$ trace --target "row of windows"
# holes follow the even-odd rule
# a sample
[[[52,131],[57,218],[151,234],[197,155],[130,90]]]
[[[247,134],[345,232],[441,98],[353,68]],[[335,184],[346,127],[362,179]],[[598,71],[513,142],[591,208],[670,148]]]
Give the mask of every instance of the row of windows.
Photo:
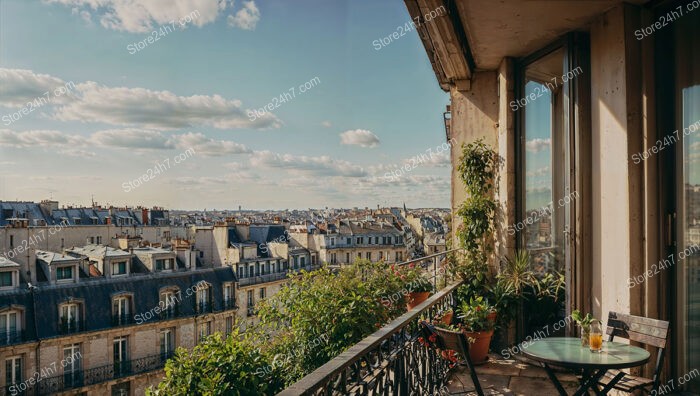
[[[354,238],[356,244],[362,245],[366,243],[367,244],[372,245],[370,244],[379,245],[381,240],[381,245],[399,244],[403,244],[403,236],[397,236],[394,237],[390,236],[381,236],[383,237],[376,236],[372,237],[372,236],[365,237],[363,236],[359,236]],[[352,237],[345,237],[344,240],[346,245],[352,245],[353,239]],[[336,242],[336,238],[331,236],[330,241],[330,245],[335,246]],[[339,238],[339,242],[343,239]]]
[[[364,258],[371,261],[375,258],[377,262],[383,260],[387,261],[391,260],[391,255],[389,251],[385,252],[380,251],[373,255],[371,251],[369,251],[364,253]],[[394,254],[394,261],[399,262],[403,261],[403,252],[396,251]],[[330,253],[330,264],[338,264],[338,258],[337,253]],[[354,257],[352,257],[350,252],[345,252],[345,263],[351,263]],[[356,256],[359,260],[363,258],[363,253],[358,251]]]
[[[63,368],[63,379],[64,385],[70,387],[82,383],[82,346],[79,342],[63,346],[63,359],[59,367]],[[126,373],[130,368],[130,341],[129,336],[118,336],[113,339],[112,356],[115,377]],[[25,357],[22,355],[5,358],[5,386],[19,385],[25,380],[23,370]],[[171,357],[176,349],[175,328],[171,327],[159,330],[159,352],[162,360],[164,361]],[[197,331],[197,341],[201,342],[204,338],[212,334],[212,320],[198,324]],[[225,334],[229,335],[233,331],[234,320],[233,316],[227,316],[225,320]]]
[[[211,312],[211,286],[203,284],[199,284],[196,289],[188,289],[184,294],[174,287],[162,289],[159,295],[158,315],[164,319],[175,317],[179,312],[179,305],[183,298],[190,297],[189,293],[193,290],[195,298],[195,308],[198,313]],[[73,300],[59,305],[59,333],[71,333],[85,330],[84,301]],[[134,299],[133,294],[128,293],[115,296],[112,300],[113,326],[130,324],[136,322],[140,324],[139,317],[144,321],[152,319],[153,313],[134,315]],[[8,344],[17,342],[22,330],[22,311],[15,309],[0,313],[0,344]],[[235,306],[234,284],[229,282],[223,285],[223,301],[225,309],[231,309]]]

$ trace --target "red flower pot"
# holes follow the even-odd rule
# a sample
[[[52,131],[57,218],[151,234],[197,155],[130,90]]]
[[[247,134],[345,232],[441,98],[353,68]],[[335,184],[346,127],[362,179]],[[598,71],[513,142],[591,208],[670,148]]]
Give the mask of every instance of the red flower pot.
[[[408,294],[408,298],[407,309],[410,310],[417,306],[426,300],[430,297],[430,292],[412,292]]]
[[[469,344],[469,353],[472,363],[476,365],[484,364],[488,359],[488,354],[490,342],[494,332],[492,328],[491,330],[478,332],[472,332],[464,331],[465,336],[470,339],[474,339],[474,342]]]
[[[442,316],[441,321],[443,324],[448,325],[452,323],[452,320],[454,313],[455,312],[451,311]]]

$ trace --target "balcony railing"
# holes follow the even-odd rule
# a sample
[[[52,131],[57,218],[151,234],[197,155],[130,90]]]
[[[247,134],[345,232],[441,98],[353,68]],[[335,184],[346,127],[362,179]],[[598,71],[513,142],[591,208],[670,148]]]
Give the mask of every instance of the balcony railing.
[[[0,346],[10,345],[18,343],[21,343],[25,341],[25,332],[22,330],[11,330],[9,331],[5,330],[0,332]]]
[[[223,305],[225,310],[237,309],[238,307],[236,304],[235,298],[231,297],[229,298],[225,298],[223,301]]]
[[[332,395],[341,394],[374,395],[394,394],[407,395],[421,395],[436,394],[445,384],[449,369],[448,362],[437,354],[434,349],[424,347],[417,342],[419,335],[419,321],[426,317],[432,317],[438,313],[452,307],[456,290],[461,281],[448,286],[429,299],[339,355],[327,363],[278,394],[283,396],[302,395]]]
[[[36,394],[41,395],[46,395],[65,391],[71,389],[98,384],[111,380],[144,373],[157,370],[163,368],[168,358],[172,357],[172,353],[147,356],[146,357],[118,362],[111,364],[88,369],[69,372],[53,377],[45,378],[37,384]]]
[[[239,279],[239,286],[245,286],[252,285],[269,282],[281,280],[287,278],[288,272],[281,272],[279,273],[275,273],[257,276],[251,277],[246,277]]]
[[[213,306],[212,302],[206,302],[202,301],[200,302],[196,302],[195,305],[195,310],[197,314],[210,313],[213,311]]]
[[[134,322],[133,317],[131,314],[117,314],[112,316],[112,325],[115,326],[122,326],[131,324]]]
[[[171,319],[182,316],[181,308],[179,304],[172,304],[168,305],[166,309],[160,311],[159,316],[160,320],[166,320]]]
[[[80,332],[85,330],[85,322],[81,320],[74,319],[68,320],[61,318],[59,325],[59,334],[68,334]]]
[[[341,394],[372,395],[396,394],[403,395],[419,395],[438,394],[440,389],[445,385],[449,370],[449,362],[439,356],[434,349],[423,347],[417,340],[420,334],[419,323],[426,318],[430,318],[448,309],[454,309],[456,289],[463,283],[459,281],[448,285],[424,302],[350,348],[278,394],[283,396],[300,395],[337,395]],[[397,265],[415,263],[424,268],[429,275],[432,271],[433,284],[437,285],[438,264],[441,259],[459,249],[455,249],[402,263]]]

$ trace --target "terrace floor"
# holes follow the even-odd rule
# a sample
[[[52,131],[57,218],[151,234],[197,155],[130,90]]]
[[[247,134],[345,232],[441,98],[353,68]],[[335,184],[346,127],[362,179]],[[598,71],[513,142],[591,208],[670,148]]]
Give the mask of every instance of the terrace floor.
[[[559,396],[559,394],[543,369],[519,360],[511,359],[507,360],[501,358],[497,355],[491,355],[488,363],[476,367],[476,371],[485,394],[490,395],[519,396]],[[459,365],[452,373],[447,384],[450,395],[462,395],[469,396],[476,395],[469,373],[464,366]],[[557,377],[569,394],[573,394],[576,390],[578,385],[578,378],[572,373],[558,372]],[[613,391],[609,395],[630,395],[628,393]]]

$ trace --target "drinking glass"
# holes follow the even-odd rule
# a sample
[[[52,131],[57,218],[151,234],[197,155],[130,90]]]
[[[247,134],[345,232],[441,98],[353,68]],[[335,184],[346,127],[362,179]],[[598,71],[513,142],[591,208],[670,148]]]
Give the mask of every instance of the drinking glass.
[[[589,347],[592,352],[597,353],[601,353],[602,351],[603,334],[602,331],[602,323],[598,320],[593,320],[590,325],[589,342]]]

